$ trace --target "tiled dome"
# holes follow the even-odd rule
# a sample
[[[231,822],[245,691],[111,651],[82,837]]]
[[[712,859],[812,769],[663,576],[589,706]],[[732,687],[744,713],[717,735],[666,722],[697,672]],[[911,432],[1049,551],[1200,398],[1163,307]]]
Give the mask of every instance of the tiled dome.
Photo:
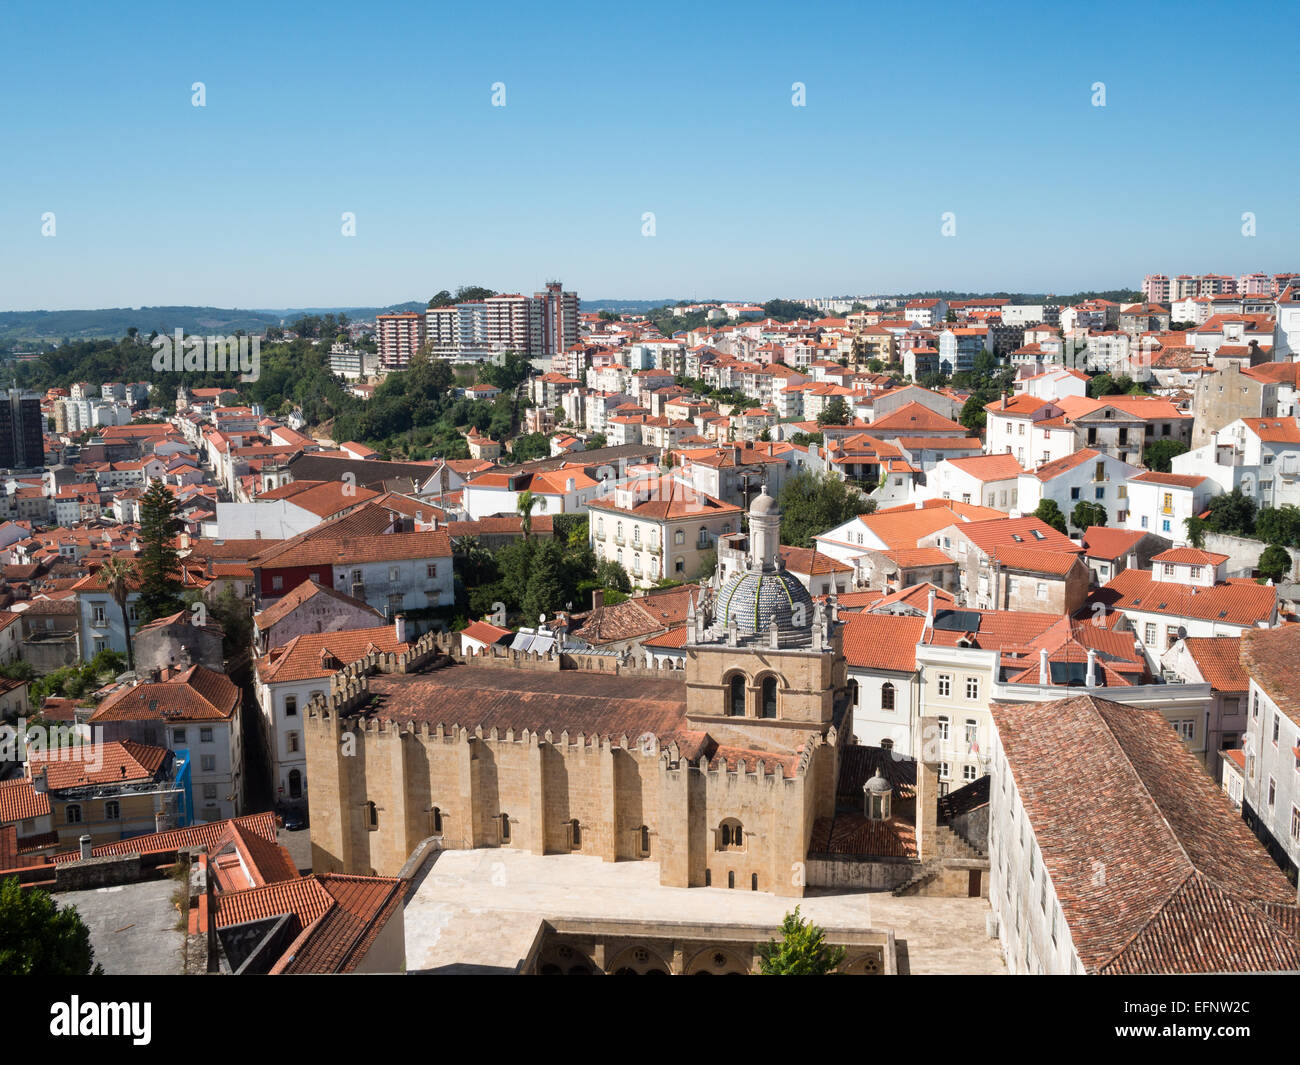
[[[783,571],[764,573],[750,571],[734,575],[724,583],[717,596],[716,619],[724,628],[733,618],[741,635],[764,632],[775,618],[779,628],[787,629],[793,626],[796,605],[803,605],[801,627],[808,628],[813,621],[814,603],[809,593],[797,579]]]

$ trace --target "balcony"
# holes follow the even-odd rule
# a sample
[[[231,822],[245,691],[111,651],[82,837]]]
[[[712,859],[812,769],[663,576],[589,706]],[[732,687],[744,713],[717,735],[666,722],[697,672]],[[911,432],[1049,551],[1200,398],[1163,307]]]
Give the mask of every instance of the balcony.
[[[596,541],[603,542],[606,540],[606,534],[602,531],[597,530],[594,534],[594,538]]]
[[[615,544],[621,546],[625,546],[627,542],[623,534],[619,533],[613,537]]]
[[[662,555],[662,545],[657,541],[655,542],[650,542],[645,549],[652,555]]]

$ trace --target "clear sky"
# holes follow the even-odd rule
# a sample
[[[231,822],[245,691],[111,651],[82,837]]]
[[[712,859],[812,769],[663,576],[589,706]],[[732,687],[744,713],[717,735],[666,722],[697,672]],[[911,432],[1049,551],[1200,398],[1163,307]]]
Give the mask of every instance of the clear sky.
[[[193,304],[263,308],[391,304],[467,283],[530,293],[554,276],[586,298],[766,298],[942,288],[1058,292],[1139,285],[1144,273],[1300,270],[1296,190],[1300,145],[1293,116],[1296,6],[1281,4],[1263,13],[1227,3],[952,4],[684,3],[244,3],[88,4],[6,2],[0,9],[0,310]],[[191,106],[193,82],[206,84],[206,107]],[[806,85],[806,107],[792,107],[792,83]],[[1254,212],[1257,236],[1243,237],[1241,215]],[[341,235],[343,211],[355,214],[356,236]],[[940,235],[944,212],[955,214],[956,236]],[[505,107],[491,106],[494,82],[505,83]],[[1093,83],[1104,82],[1106,107],[1093,106]],[[55,236],[41,236],[44,213],[54,212]],[[644,212],[654,212],[655,236],[642,236]]]

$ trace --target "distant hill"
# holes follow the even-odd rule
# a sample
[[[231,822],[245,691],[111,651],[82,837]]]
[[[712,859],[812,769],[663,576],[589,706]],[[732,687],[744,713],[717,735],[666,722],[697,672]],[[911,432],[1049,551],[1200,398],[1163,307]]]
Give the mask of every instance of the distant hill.
[[[352,319],[370,319],[377,313],[425,309],[424,301],[412,301],[388,307],[355,307],[264,309],[238,309],[191,306],[171,306],[54,311],[0,311],[0,341],[120,338],[133,326],[146,336],[154,331],[169,332],[179,328],[189,334],[228,334],[240,329],[250,332],[261,332],[267,327],[290,323],[302,316],[342,312]]]

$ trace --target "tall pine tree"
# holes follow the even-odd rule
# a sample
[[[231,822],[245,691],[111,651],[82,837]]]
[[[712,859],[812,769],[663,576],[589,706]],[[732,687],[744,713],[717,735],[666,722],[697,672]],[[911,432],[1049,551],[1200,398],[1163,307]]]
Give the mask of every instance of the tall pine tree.
[[[154,481],[140,499],[141,523],[141,549],[136,559],[142,583],[137,608],[142,624],[176,613],[184,608],[182,597],[183,586],[180,576],[179,556],[173,541],[181,527],[176,511],[175,499],[160,481]]]

